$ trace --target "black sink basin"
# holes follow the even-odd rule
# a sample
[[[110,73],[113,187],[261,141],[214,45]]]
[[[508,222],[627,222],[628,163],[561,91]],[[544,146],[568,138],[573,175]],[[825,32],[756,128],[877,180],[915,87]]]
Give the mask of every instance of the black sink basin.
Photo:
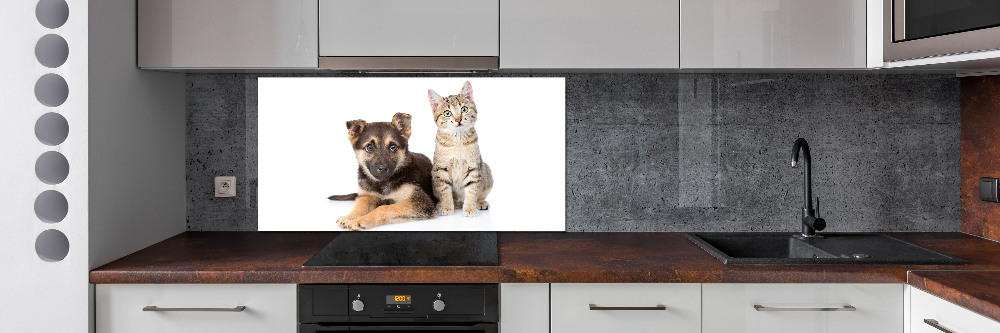
[[[906,264],[929,265],[957,265],[966,264],[964,260],[939,253],[889,236],[877,234],[827,234],[819,238],[801,238],[791,233],[687,233],[687,238],[725,264]]]

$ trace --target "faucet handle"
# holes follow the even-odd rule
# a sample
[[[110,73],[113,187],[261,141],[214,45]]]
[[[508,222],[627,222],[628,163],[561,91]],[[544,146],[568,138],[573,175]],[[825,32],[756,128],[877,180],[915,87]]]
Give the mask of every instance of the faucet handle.
[[[818,196],[816,196],[815,199],[816,199],[815,210],[815,215],[817,218],[820,217],[820,201]]]

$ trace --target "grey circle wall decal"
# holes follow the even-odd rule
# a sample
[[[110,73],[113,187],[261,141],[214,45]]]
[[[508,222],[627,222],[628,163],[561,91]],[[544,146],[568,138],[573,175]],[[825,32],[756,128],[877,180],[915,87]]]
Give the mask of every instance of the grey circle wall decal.
[[[58,184],[62,182],[68,177],[69,165],[65,156],[58,152],[53,151],[49,151],[42,154],[36,161],[35,170],[37,177],[43,182],[50,185]]]
[[[61,144],[68,137],[69,125],[65,117],[57,113],[51,112],[43,115],[36,121],[35,128],[35,136],[43,143],[50,146],[55,146]]]
[[[53,229],[49,229],[44,231],[36,238],[35,247],[36,254],[43,260],[49,262],[58,262],[64,259],[68,254],[70,245],[67,236],[60,231]]]
[[[44,222],[51,223],[57,223],[62,221],[68,214],[68,200],[62,193],[54,190],[46,190],[39,194],[36,198],[34,205],[34,209],[37,217]]]
[[[36,18],[41,25],[47,28],[54,29],[60,27],[68,20],[69,12],[69,8],[67,2],[64,0],[40,0],[36,6]]]
[[[64,38],[55,34],[47,34],[39,39],[36,44],[35,51],[36,59],[44,66],[50,68],[55,68],[64,64],[68,57],[69,49],[68,44]]]
[[[68,98],[69,88],[67,83],[64,78],[56,74],[50,73],[42,76],[37,80],[34,89],[36,99],[43,105],[51,107],[57,107],[64,103]]]

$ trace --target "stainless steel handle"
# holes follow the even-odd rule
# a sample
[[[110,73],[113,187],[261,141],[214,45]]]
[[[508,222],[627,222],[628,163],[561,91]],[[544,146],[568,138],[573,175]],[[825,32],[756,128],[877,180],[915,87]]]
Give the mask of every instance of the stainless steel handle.
[[[616,307],[600,306],[593,304],[589,304],[589,309],[592,310],[666,310],[666,305],[658,305],[646,307]]]
[[[155,306],[145,306],[141,311],[171,312],[237,312],[241,312],[245,310],[247,306],[238,306],[231,308],[162,308]]]
[[[945,328],[941,326],[937,320],[931,319],[924,319],[924,323],[928,324],[928,325],[941,331],[947,333],[954,333],[954,332]]]
[[[892,7],[890,16],[892,29],[890,34],[892,42],[906,39],[905,26],[906,17],[905,12],[905,1],[898,0],[892,2]]]
[[[851,305],[847,305],[840,307],[769,307],[757,304],[753,306],[756,311],[783,311],[787,312],[796,311],[854,311],[858,310],[853,306]]]

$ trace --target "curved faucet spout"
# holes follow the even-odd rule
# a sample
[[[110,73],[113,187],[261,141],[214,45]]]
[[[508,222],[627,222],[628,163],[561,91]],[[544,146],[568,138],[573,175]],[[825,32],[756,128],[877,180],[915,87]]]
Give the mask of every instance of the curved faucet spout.
[[[809,147],[807,141],[803,138],[799,138],[794,142],[792,156],[792,168],[798,167],[798,162],[801,150],[804,167],[803,177],[804,185],[803,191],[804,197],[802,217],[802,235],[805,237],[816,237],[815,231],[824,229],[826,225],[825,221],[821,218],[817,217],[812,205],[811,170],[811,156]]]
[[[799,138],[794,142],[792,154],[792,167],[795,168],[798,166],[799,155],[801,150],[804,167],[804,204],[803,209],[812,210],[811,177],[811,156],[809,146],[807,142],[804,138]]]

